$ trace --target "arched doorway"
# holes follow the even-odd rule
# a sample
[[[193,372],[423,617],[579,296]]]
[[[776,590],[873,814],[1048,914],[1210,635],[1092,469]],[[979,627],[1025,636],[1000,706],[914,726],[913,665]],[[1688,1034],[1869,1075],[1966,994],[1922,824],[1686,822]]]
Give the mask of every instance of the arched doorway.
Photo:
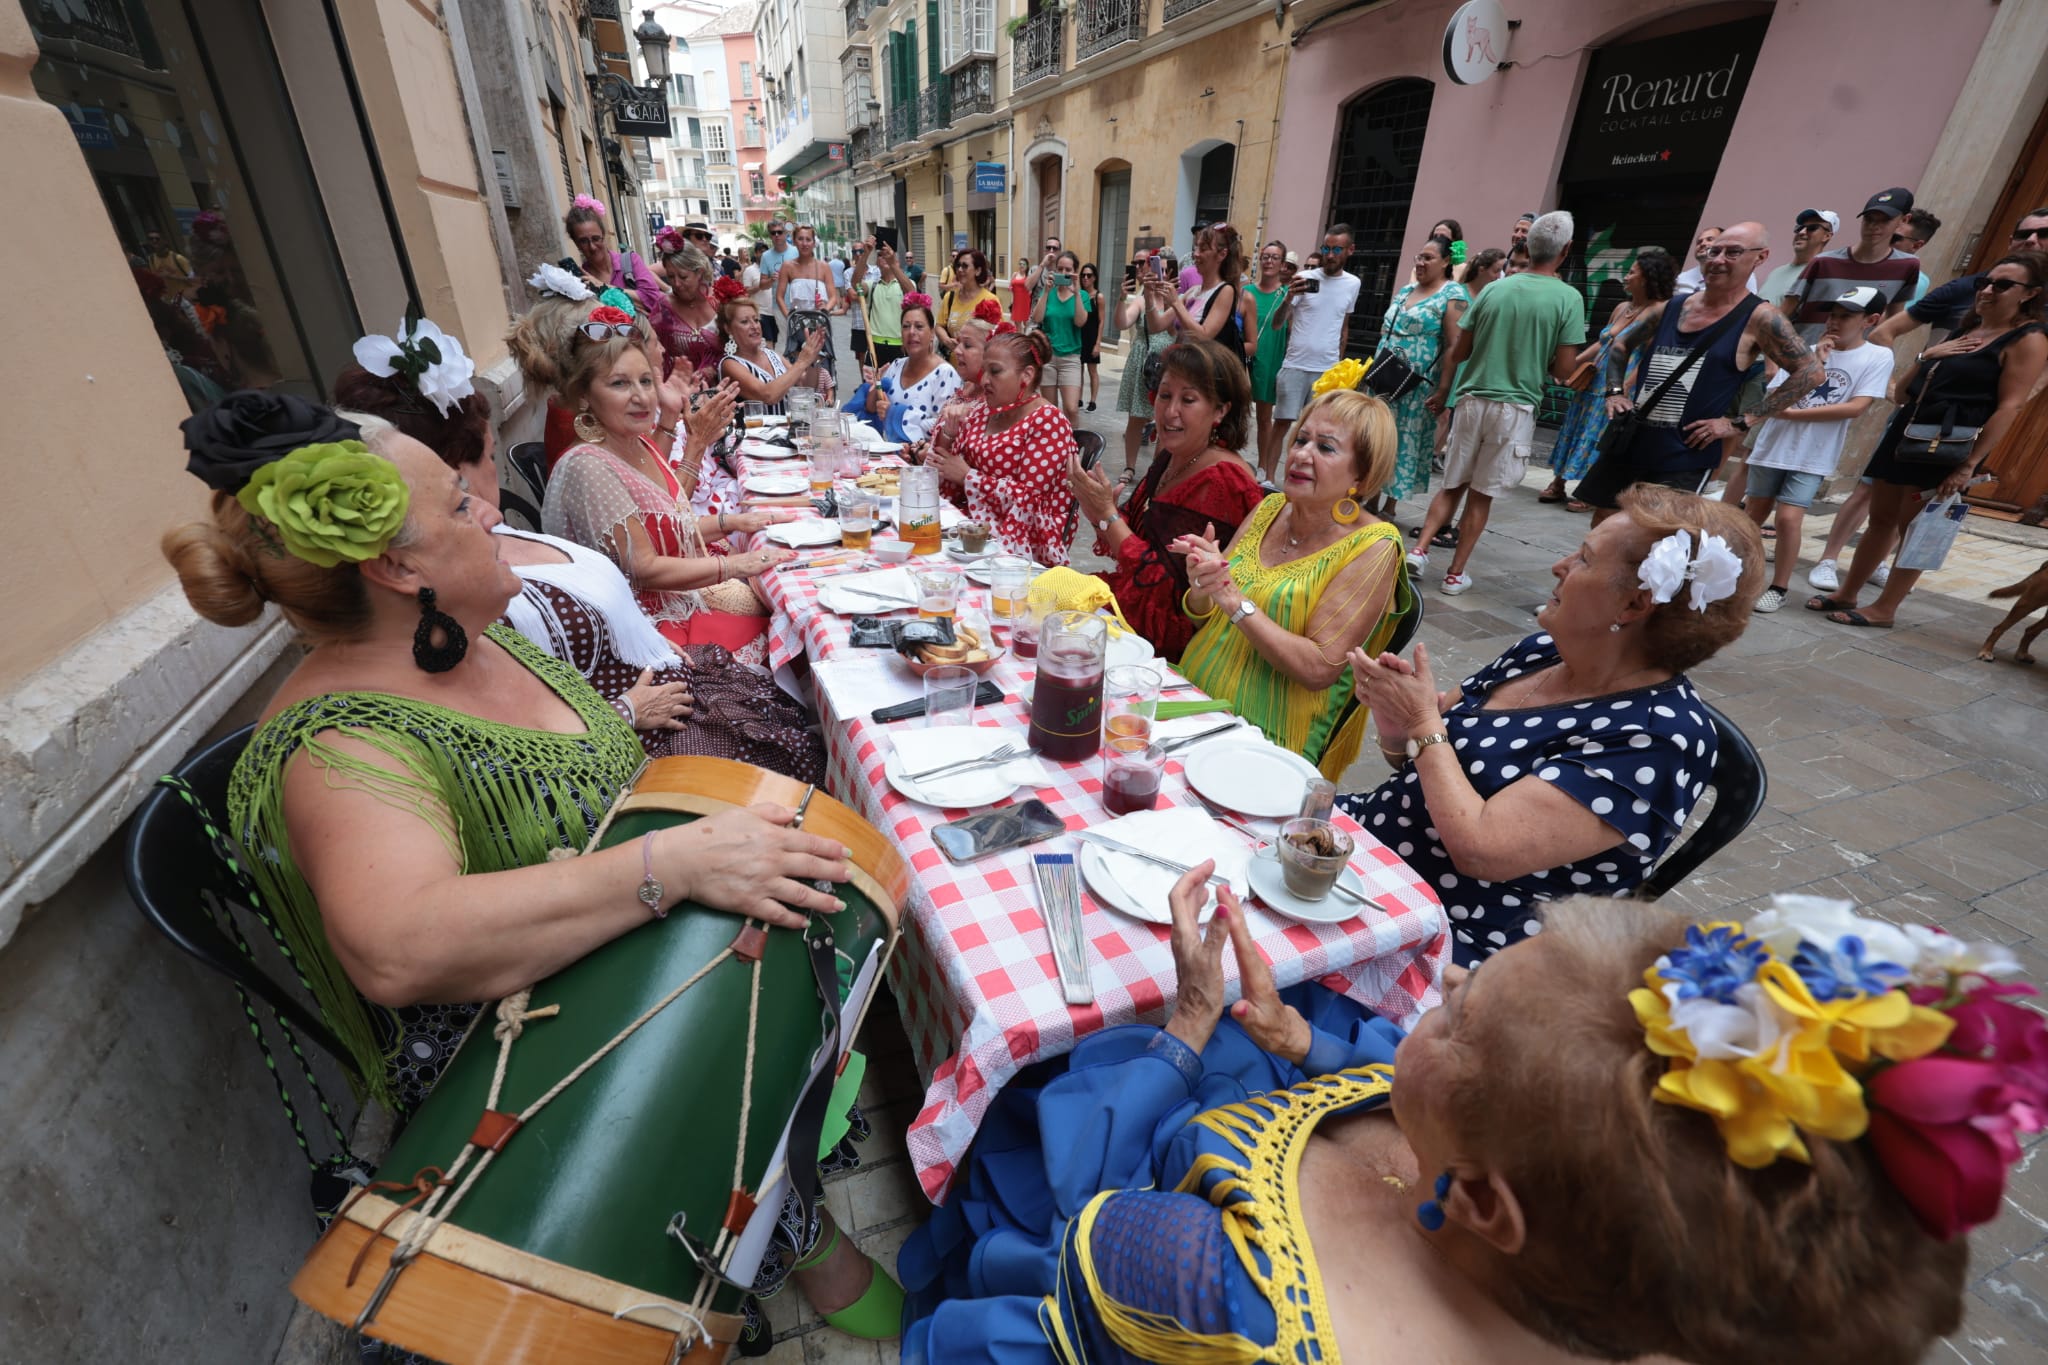
[[[1349,267],[1363,282],[1348,341],[1352,355],[1368,355],[1376,348],[1382,316],[1400,282],[1406,277],[1402,249],[1433,96],[1433,84],[1422,79],[1404,79],[1381,85],[1351,100],[1340,113],[1338,147],[1329,221],[1348,223],[1353,231],[1353,249]]]

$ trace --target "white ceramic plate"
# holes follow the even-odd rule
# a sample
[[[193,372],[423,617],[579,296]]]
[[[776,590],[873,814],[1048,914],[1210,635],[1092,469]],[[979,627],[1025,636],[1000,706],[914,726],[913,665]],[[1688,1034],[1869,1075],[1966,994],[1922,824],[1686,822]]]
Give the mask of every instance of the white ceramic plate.
[[[1155,906],[1138,901],[1117,881],[1110,869],[1110,854],[1099,846],[1081,841],[1078,861],[1087,888],[1100,904],[1136,919],[1171,926],[1172,920],[1170,907],[1163,902]],[[1199,916],[1199,922],[1206,923],[1213,917],[1217,902],[1213,893]]]
[[[1307,781],[1320,775],[1317,768],[1302,757],[1267,743],[1250,743],[1239,737],[1226,737],[1193,747],[1180,757],[1188,782],[1200,795],[1226,809],[1253,816],[1268,818],[1291,818],[1299,812]]]
[[[771,527],[764,534],[768,540],[792,548],[808,548],[839,543],[840,533],[836,521],[820,518],[805,518]]]
[[[1269,908],[1282,915],[1299,921],[1313,923],[1341,923],[1358,917],[1365,908],[1334,890],[1321,901],[1304,900],[1287,889],[1282,868],[1277,857],[1255,856],[1249,864],[1248,874],[1252,890]],[[1347,867],[1340,878],[1340,884],[1362,895],[1366,893],[1365,885],[1355,869]]]
[[[748,476],[742,484],[746,491],[764,495],[783,496],[809,492],[808,476],[761,474]]]
[[[1153,664],[1156,658],[1152,644],[1142,636],[1133,634],[1112,635],[1106,644],[1105,665],[1110,667]]]
[[[746,459],[777,461],[803,458],[800,451],[787,447],[757,442],[743,442],[739,454]]]
[[[915,784],[905,779],[901,756],[892,752],[885,762],[885,776],[893,789],[914,801],[944,809],[961,809],[991,805],[1009,796],[1021,785],[1004,775],[1005,770],[999,767],[974,770],[946,782],[947,793],[957,799],[945,802],[935,801]]]

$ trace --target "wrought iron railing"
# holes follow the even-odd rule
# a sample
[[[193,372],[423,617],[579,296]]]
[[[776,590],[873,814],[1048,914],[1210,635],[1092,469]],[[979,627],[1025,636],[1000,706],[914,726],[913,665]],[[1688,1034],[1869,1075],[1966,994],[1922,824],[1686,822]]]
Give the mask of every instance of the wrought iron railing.
[[[1041,80],[1058,75],[1063,70],[1063,14],[1057,10],[1046,10],[1029,18],[1013,37],[1013,58],[1014,86],[1020,89]]]
[[[934,133],[947,127],[953,121],[951,78],[943,74],[933,78],[920,94],[918,107],[920,135]]]
[[[856,128],[849,136],[848,143],[849,162],[857,166],[873,161],[875,152],[873,130],[867,127]]]
[[[978,114],[993,113],[995,108],[995,61],[982,60],[968,64],[952,76],[952,113],[955,120]]]
[[[1076,57],[1077,61],[1126,42],[1142,40],[1145,32],[1147,0],[1082,0],[1076,16]]]
[[[1171,21],[1195,10],[1199,9],[1212,2],[1212,0],[1165,0],[1164,21]]]
[[[846,32],[849,37],[855,34],[865,23],[868,17],[879,5],[878,0],[848,0],[844,7]]]
[[[609,20],[618,23],[621,19],[621,8],[618,0],[585,0],[584,8],[591,20]]]
[[[913,141],[919,136],[919,109],[915,100],[891,106],[887,114],[888,145],[892,147]]]

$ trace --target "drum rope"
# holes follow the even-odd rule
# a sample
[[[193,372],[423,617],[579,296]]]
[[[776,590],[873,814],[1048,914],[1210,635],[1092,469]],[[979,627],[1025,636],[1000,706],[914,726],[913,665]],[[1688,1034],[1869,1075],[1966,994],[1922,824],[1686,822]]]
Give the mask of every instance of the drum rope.
[[[763,959],[757,956],[753,962],[750,988],[745,1058],[743,1069],[732,1189],[737,1194],[743,1187],[758,1031],[759,1007],[761,995]],[[699,1314],[710,1311],[719,1281],[710,1275],[700,1274],[699,1285],[691,1300],[691,1310]],[[721,1226],[709,1253],[711,1259],[722,1267],[726,1246],[731,1237],[730,1217]]]

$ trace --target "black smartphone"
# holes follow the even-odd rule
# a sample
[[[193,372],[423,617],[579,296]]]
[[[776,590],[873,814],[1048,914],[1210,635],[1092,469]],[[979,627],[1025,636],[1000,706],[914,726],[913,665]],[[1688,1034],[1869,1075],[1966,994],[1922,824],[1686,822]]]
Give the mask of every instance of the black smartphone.
[[[898,247],[898,239],[896,230],[893,226],[885,225],[876,225],[874,232],[874,239],[878,248],[886,247],[893,251]]]
[[[1320,281],[1312,276],[1304,281],[1303,293],[1318,293],[1320,288]]]
[[[565,256],[559,260],[558,267],[575,275],[580,275],[582,271],[580,262],[574,257]]]
[[[1123,278],[1127,284],[1135,282],[1138,272],[1138,266],[1134,263],[1129,263],[1124,267]]]
[[[1066,832],[1064,821],[1041,800],[1033,798],[1014,805],[990,810],[932,829],[933,841],[951,862],[963,863],[1054,837]]]
[[[915,717],[925,714],[926,704],[925,699],[918,698],[875,710],[870,715],[876,723],[884,724]],[[999,704],[1003,699],[1004,694],[1000,686],[993,682],[984,680],[977,687],[975,694],[975,706]]]

